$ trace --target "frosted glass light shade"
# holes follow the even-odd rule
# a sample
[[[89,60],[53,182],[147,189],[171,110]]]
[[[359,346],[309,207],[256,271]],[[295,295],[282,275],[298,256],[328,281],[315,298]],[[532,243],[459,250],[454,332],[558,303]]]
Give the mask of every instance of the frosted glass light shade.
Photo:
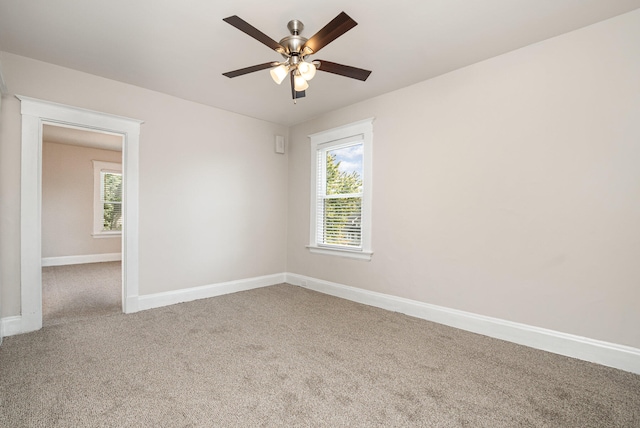
[[[309,86],[307,82],[302,75],[295,75],[294,78],[294,86],[295,90],[299,92],[302,91],[306,90]]]
[[[312,63],[305,62],[301,62],[298,66],[298,70],[299,70],[303,78],[308,81],[312,79],[315,76],[316,72],[316,68],[314,64]]]
[[[289,67],[283,64],[282,64],[270,70],[270,74],[275,83],[280,84],[281,84],[284,79],[287,75],[289,71]]]

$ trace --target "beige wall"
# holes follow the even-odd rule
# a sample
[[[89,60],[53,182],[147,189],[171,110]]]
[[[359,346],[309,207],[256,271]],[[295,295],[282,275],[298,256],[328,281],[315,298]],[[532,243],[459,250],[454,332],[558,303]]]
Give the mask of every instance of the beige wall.
[[[290,272],[429,303],[640,348],[640,48],[640,11],[635,12],[438,77],[325,115],[290,129],[288,267]],[[374,116],[373,260],[369,262],[312,254],[305,247],[309,234],[309,134]]]
[[[2,95],[2,108],[0,112],[0,287],[0,301],[2,305],[0,313],[5,317],[19,314],[20,294],[19,282],[20,276],[20,238],[19,234],[20,224],[20,190],[19,186],[20,180],[20,144],[9,144],[10,139],[20,139],[20,117],[12,122],[5,120],[9,115],[10,108],[13,101],[13,97]]]
[[[286,127],[231,113],[129,85],[3,52],[0,59],[9,91],[18,94],[143,120],[140,139],[139,181],[140,295],[149,294],[283,272],[286,268],[287,156],[274,153],[274,135],[287,135]],[[3,99],[0,136],[0,266],[2,289],[3,317],[20,314],[20,137],[21,121],[19,100],[10,97]]]
[[[42,160],[42,257],[52,257],[89,255],[121,252],[121,238],[96,238],[92,237],[93,227],[94,170],[92,160],[122,163],[122,152],[47,142],[44,142]]]
[[[3,304],[2,306],[3,298],[2,291],[3,287],[2,278],[2,265],[0,261],[0,320],[3,316]],[[4,95],[3,91],[0,91],[0,116],[2,111],[2,102]],[[4,79],[0,69],[0,88],[3,88],[4,83]],[[0,120],[0,155],[2,152],[1,145],[2,147],[1,131],[2,127],[2,123]],[[2,185],[0,181],[0,208],[2,205],[1,199],[2,193]],[[3,337],[3,333],[0,328],[0,344],[2,343]],[[0,230],[2,230],[2,219],[0,219]],[[0,257],[2,257],[2,254],[0,250]]]

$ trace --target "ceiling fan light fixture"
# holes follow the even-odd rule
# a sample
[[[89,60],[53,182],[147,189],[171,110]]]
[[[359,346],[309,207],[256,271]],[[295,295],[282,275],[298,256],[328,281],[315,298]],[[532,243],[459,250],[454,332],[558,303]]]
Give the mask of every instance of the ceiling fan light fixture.
[[[282,83],[282,82],[288,74],[289,70],[288,66],[284,64],[278,65],[280,66],[275,67],[270,70],[270,74],[275,83],[279,84],[278,85]]]
[[[304,61],[298,65],[298,70],[299,70],[302,77],[307,81],[311,80],[315,75],[316,73],[316,69],[315,64]]]
[[[297,73],[294,76],[294,87],[297,92],[305,91],[309,86],[307,82],[302,75],[301,75]]]
[[[317,70],[363,81],[367,80],[372,71],[322,60],[312,61],[306,58],[310,55],[317,54],[321,49],[357,25],[355,21],[343,11],[310,38],[300,36],[304,26],[299,20],[291,20],[287,26],[291,35],[284,37],[279,43],[236,15],[227,17],[222,20],[283,56],[285,60],[264,63],[228,72],[222,74],[229,78],[233,78],[262,70],[269,69],[272,78],[279,86],[288,75],[290,81],[292,97],[295,103],[297,99],[306,96],[305,91],[309,86],[308,82],[314,77]]]

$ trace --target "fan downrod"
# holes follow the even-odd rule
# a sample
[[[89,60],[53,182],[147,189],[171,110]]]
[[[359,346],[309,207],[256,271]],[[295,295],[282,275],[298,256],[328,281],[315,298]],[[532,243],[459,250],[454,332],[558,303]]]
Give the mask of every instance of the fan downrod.
[[[287,27],[289,31],[290,31],[291,35],[298,35],[303,31],[304,27],[304,24],[299,20],[295,19],[288,22]]]

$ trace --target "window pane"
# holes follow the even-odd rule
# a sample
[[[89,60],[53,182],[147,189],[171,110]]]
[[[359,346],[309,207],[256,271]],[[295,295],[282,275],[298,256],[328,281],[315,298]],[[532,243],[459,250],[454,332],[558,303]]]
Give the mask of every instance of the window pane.
[[[326,194],[331,195],[361,193],[363,184],[362,177],[363,153],[363,143],[357,144],[332,150],[327,150],[326,155]]]
[[[320,241],[324,244],[357,247],[361,246],[361,198],[357,197],[351,197],[347,198],[328,198],[324,200],[324,235]]]
[[[102,200],[105,202],[122,202],[122,174],[114,173],[102,172]]]
[[[122,207],[121,203],[104,203],[103,208],[104,217],[103,228],[104,231],[122,231]]]
[[[327,254],[366,260],[370,260],[372,255],[371,234],[371,183],[370,179],[372,172],[372,118],[309,135],[311,143],[311,180],[312,184],[310,214],[309,251],[313,253]]]
[[[122,231],[122,174],[101,171],[101,197],[103,204],[103,231]]]

